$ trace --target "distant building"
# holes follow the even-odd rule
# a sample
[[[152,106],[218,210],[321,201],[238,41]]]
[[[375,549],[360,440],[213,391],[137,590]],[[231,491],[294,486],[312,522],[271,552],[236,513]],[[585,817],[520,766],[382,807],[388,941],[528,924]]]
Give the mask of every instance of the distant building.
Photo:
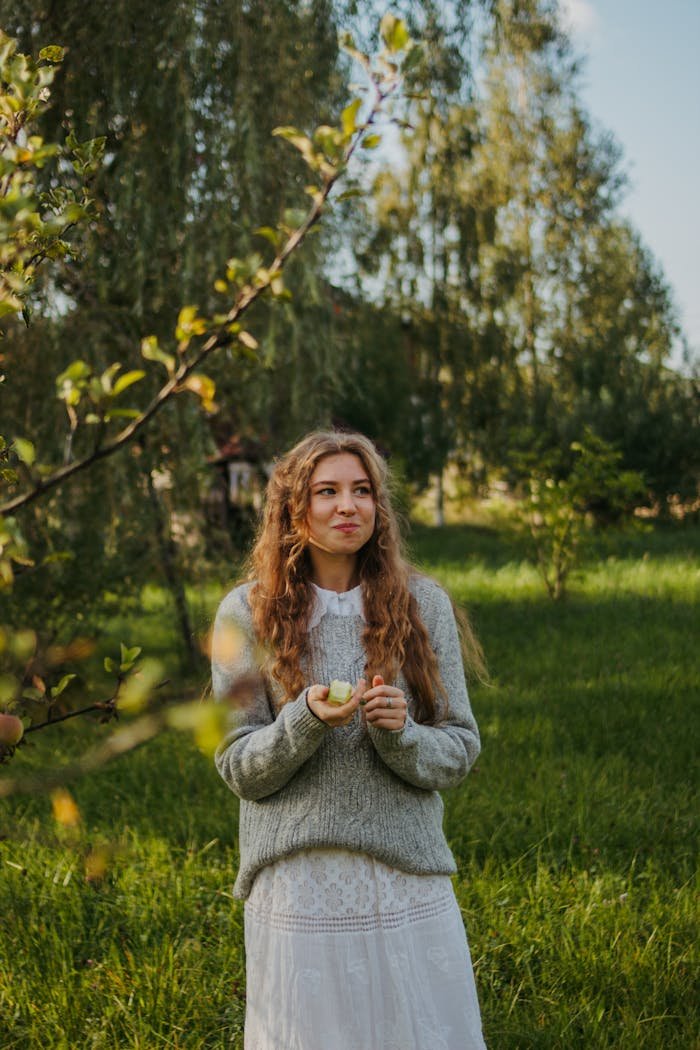
[[[251,530],[261,509],[266,485],[272,466],[263,440],[234,434],[221,441],[217,441],[218,451],[208,458],[208,462],[215,472],[214,480],[206,495],[206,515],[210,524],[224,529],[235,538]]]

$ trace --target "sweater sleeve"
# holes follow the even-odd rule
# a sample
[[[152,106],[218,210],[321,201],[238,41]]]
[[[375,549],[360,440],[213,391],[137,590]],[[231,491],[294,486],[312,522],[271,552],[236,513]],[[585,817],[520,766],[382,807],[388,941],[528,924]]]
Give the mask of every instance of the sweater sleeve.
[[[443,719],[436,725],[419,724],[408,715],[404,727],[398,731],[369,726],[367,731],[380,758],[399,776],[416,787],[432,790],[446,789],[457,785],[464,779],[480,753],[480,737],[469,701],[456,622],[449,597],[434,584],[430,594],[430,610],[426,609],[424,617],[438,661],[439,671],[446,690],[447,706]]]
[[[229,730],[215,752],[215,764],[225,782],[240,799],[257,800],[272,794],[282,788],[319,746],[329,728],[308,709],[305,690],[294,700],[283,704],[276,716],[273,701],[268,695],[256,658],[245,586],[231,592],[220,605],[215,621],[212,646],[212,682],[215,699],[230,702]],[[232,703],[232,694],[239,682],[245,699],[237,703]]]

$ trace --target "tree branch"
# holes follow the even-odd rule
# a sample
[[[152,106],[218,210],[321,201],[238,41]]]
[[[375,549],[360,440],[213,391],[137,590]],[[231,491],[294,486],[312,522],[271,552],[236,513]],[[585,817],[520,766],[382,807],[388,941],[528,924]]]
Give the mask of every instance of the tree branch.
[[[289,257],[301,246],[309,232],[321,217],[332,189],[345,170],[368,128],[373,125],[385,101],[397,88],[398,80],[384,88],[372,76],[371,81],[375,94],[369,114],[355,135],[332,174],[326,175],[303,222],[290,234],[270,265],[267,278],[257,285],[246,285],[240,292],[225,320],[206,340],[196,353],[186,361],[182,361],[176,371],[161,388],[143,412],[110,440],[94,448],[91,453],[64,466],[45,478],[36,480],[34,487],[0,504],[0,514],[12,513],[25,506],[100,460],[107,458],[129,443],[150,421],[195,369],[214,352],[234,342],[236,338],[229,330],[270,286],[275,275],[282,271]]]

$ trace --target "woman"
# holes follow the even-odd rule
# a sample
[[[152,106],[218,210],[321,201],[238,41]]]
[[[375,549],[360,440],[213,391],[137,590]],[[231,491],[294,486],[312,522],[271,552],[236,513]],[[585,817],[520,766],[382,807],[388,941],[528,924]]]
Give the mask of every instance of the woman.
[[[456,867],[442,830],[442,802],[437,791],[460,783],[479,754],[479,736],[467,695],[460,644],[451,602],[437,584],[413,570],[402,557],[397,523],[389,502],[386,466],[370,441],[357,433],[319,432],[308,435],[277,463],[270,479],[262,524],[252,555],[248,582],[230,592],[219,607],[214,632],[213,684],[216,697],[232,699],[232,728],[216,752],[220,775],[240,799],[240,865],[234,893],[245,900],[245,938],[247,969],[246,1050],[474,1050],[484,1046],[468,946],[450,878]],[[328,700],[333,679],[354,684],[350,698],[339,704]],[[466,629],[477,663],[479,649]]]

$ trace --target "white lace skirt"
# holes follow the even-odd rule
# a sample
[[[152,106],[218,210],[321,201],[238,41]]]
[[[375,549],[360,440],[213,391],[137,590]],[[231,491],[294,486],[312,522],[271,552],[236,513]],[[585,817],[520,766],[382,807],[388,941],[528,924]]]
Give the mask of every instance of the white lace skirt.
[[[245,906],[245,934],[247,977],[245,1050],[485,1050],[478,1003],[467,940],[449,876],[415,876],[393,869],[366,855],[335,849],[304,851],[260,870]]]

